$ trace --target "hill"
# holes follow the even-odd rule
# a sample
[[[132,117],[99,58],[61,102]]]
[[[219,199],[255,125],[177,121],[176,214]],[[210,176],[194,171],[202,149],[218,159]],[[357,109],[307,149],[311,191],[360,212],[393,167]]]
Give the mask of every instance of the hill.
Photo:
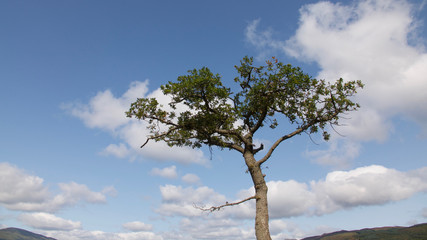
[[[309,237],[301,240],[379,240],[383,239],[392,240],[427,240],[427,223],[416,225],[410,227],[385,227],[379,228],[365,229],[350,231],[341,231],[332,233],[324,234],[320,236]]]
[[[409,227],[388,227],[365,229],[350,231],[340,231],[302,239],[303,240],[427,240],[427,223],[423,223],[425,224],[420,224]],[[8,228],[4,229],[0,229],[0,240],[56,240],[56,239],[33,233],[32,232],[17,228]]]
[[[6,228],[4,229],[0,229],[0,240],[56,240],[56,239],[43,236],[43,235],[32,233],[32,232],[17,228]]]

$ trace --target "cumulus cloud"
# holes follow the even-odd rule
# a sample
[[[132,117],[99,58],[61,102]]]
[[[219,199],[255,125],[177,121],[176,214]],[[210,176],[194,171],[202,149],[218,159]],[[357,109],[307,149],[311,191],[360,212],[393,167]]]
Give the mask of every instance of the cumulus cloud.
[[[113,143],[108,145],[100,154],[115,156],[119,158],[126,158],[132,161],[138,158],[148,158],[163,161],[174,161],[187,164],[192,163],[206,165],[208,162],[201,150],[184,147],[179,148],[167,146],[164,142],[150,142],[146,147],[141,149],[140,146],[144,143],[149,132],[146,128],[145,122],[132,119],[126,117],[124,112],[128,111],[132,102],[141,97],[156,98],[167,110],[170,98],[164,95],[160,88],[148,93],[148,80],[141,82],[136,81],[130,84],[129,89],[121,96],[117,97],[109,90],[99,92],[86,103],[73,103],[63,104],[61,107],[74,116],[82,120],[85,125],[90,128],[98,128],[110,133],[113,137],[118,138],[121,142],[117,144]]]
[[[81,201],[92,203],[106,203],[106,197],[104,193],[98,192],[93,192],[85,185],[72,182],[69,183],[59,183],[58,185],[61,193],[55,196],[49,203],[52,207],[52,209],[59,208],[66,206],[74,205]]]
[[[119,127],[125,125],[128,121],[124,113],[130,107],[130,103],[134,101],[139,97],[144,96],[148,91],[148,81],[143,82],[132,82],[129,89],[119,98],[115,97],[109,89],[102,92],[98,92],[95,96],[91,98],[87,104],[64,104],[64,108],[70,111],[71,114],[81,119],[85,125],[91,128],[99,128],[112,131],[116,130]]]
[[[26,173],[22,170],[6,162],[0,162],[0,182],[2,183],[0,186],[0,203],[8,206],[12,206],[16,204],[23,203],[32,203],[39,204],[46,200],[45,199],[49,197],[50,193],[43,183],[43,179],[39,177],[30,175]]]
[[[391,116],[398,114],[405,114],[422,125],[425,124],[426,107],[418,104],[427,100],[423,90],[427,88],[427,83],[424,77],[427,72],[425,67],[427,56],[423,49],[409,44],[411,35],[416,34],[416,22],[412,14],[414,7],[404,1],[359,1],[354,5],[346,6],[324,2],[306,6],[301,9],[300,25],[294,36],[288,40],[284,51],[298,58],[303,58],[314,61],[319,64],[322,70],[319,74],[320,78],[335,79],[342,75],[347,79],[362,79],[367,86],[361,93],[360,101],[364,107],[380,115]],[[384,132],[372,132],[373,128],[369,128],[371,138],[384,138]],[[359,131],[361,130],[355,121],[351,124]],[[385,122],[378,120],[377,126]]]
[[[225,203],[225,196],[221,195],[210,188],[205,186],[196,188],[190,187],[185,188],[181,186],[169,185],[160,186],[160,190],[162,198],[162,205],[155,211],[164,216],[183,216],[190,217],[199,216],[203,214],[203,212],[194,207],[197,206],[201,207],[205,205],[207,206],[211,206],[217,205],[221,203]]]
[[[358,168],[350,171],[335,171],[328,174],[325,179],[310,182],[310,190],[313,202],[312,206],[307,206],[307,212],[313,211],[314,214],[321,215],[333,212],[338,210],[361,206],[380,205],[395,201],[406,199],[417,193],[427,191],[427,168],[423,168],[405,173],[393,169],[389,169],[382,166],[373,165],[371,166]]]
[[[74,205],[85,202],[98,204],[107,202],[105,194],[114,193],[114,187],[106,187],[103,192],[93,192],[85,185],[73,182],[67,183],[59,183],[58,185],[60,192],[54,196],[43,183],[43,179],[39,177],[30,175],[21,169],[4,162],[0,164],[0,179],[3,184],[0,187],[0,204],[10,210],[40,212],[55,212],[65,207]]]
[[[64,219],[51,214],[45,213],[27,213],[19,216],[19,220],[31,227],[38,229],[47,230],[70,231],[75,229],[79,229],[81,228],[81,224],[82,223]]]
[[[101,154],[106,155],[110,155],[114,156],[118,158],[125,158],[131,155],[131,151],[130,150],[125,144],[121,143],[119,144],[111,144],[106,147],[101,153]]]
[[[125,223],[121,226],[126,229],[135,232],[147,231],[151,231],[153,228],[151,224],[147,224],[139,221],[132,221],[134,222],[129,222]]]
[[[70,231],[45,231],[44,235],[58,239],[65,240],[163,240],[163,237],[156,234],[152,232],[135,232],[115,233],[111,233],[100,231],[76,230]]]
[[[402,172],[377,165],[373,165],[348,171],[332,171],[324,179],[303,183],[294,180],[284,181],[269,181],[267,185],[269,189],[268,195],[270,218],[275,219],[306,215],[322,215],[345,209],[363,206],[380,205],[402,200],[421,192],[427,192],[427,167],[407,172]],[[157,209],[158,213],[167,216],[198,217],[204,214],[199,210],[193,206],[218,206],[224,204],[228,199],[223,195],[207,187],[191,188],[193,187],[184,188],[180,186],[167,185],[160,187],[162,198],[162,205]],[[252,219],[255,215],[255,201],[249,201],[234,207],[223,209],[217,216],[241,219]],[[252,186],[251,188],[238,192],[236,199],[241,200],[254,195],[254,190]]]
[[[329,173],[324,180],[316,182],[312,182],[311,186],[315,194],[318,205],[315,210],[315,214],[323,214],[350,207],[373,205],[379,205],[408,198],[417,193],[427,191],[427,168],[422,168],[414,171],[406,172],[401,172],[393,169],[389,169],[382,166],[373,165],[373,166],[358,168],[351,171],[337,171]]]
[[[149,172],[153,175],[162,177],[166,178],[173,179],[178,177],[178,175],[176,171],[176,166],[172,165],[174,166],[167,167],[162,169],[156,168],[154,168]]]
[[[229,240],[236,239],[254,239],[254,235],[253,226],[247,227],[242,227],[240,223],[234,220],[228,219],[220,219],[206,218],[203,220],[203,224],[200,224],[200,220],[187,218],[183,218],[180,222],[180,231],[184,232],[186,235],[192,239],[225,239]]]
[[[270,224],[270,232],[273,240],[274,239],[288,239],[301,238],[307,235],[307,234],[294,223],[286,221],[279,219],[274,220],[270,221],[269,226]],[[320,232],[320,234],[324,233],[329,231],[322,231],[324,232]]]
[[[199,177],[197,175],[189,173],[190,174],[187,174],[182,177],[182,181],[188,184],[199,184],[201,181]]]
[[[355,141],[385,141],[394,130],[392,118],[398,116],[411,120],[419,124],[423,130],[427,133],[427,105],[418,103],[427,102],[425,91],[427,87],[426,77],[427,73],[427,54],[423,45],[426,41],[418,36],[419,21],[414,17],[418,7],[402,0],[383,1],[379,0],[361,0],[346,5],[341,3],[321,2],[305,5],[300,10],[300,19],[298,28],[291,38],[281,40],[275,37],[272,29],[259,30],[260,19],[255,20],[246,27],[246,39],[258,49],[263,54],[273,52],[281,52],[301,60],[317,63],[321,70],[317,77],[333,81],[341,77],[350,80],[361,79],[365,84],[365,88],[359,92],[356,100],[362,107],[359,111],[351,113],[347,120],[342,122],[345,127],[339,127],[338,132]],[[326,163],[337,160],[339,154],[335,152],[333,158]],[[324,158],[316,161],[325,162]],[[325,153],[331,156],[332,151]]]

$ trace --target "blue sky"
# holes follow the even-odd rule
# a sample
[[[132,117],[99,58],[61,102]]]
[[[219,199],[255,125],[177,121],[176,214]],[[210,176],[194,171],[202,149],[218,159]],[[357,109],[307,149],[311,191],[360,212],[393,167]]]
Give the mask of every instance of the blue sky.
[[[259,65],[273,55],[283,62],[299,66],[311,76],[332,81],[340,77],[350,80],[361,79],[366,86],[355,99],[361,103],[361,109],[347,117],[329,142],[323,142],[320,137],[303,134],[284,143],[275,152],[264,168],[269,188],[271,231],[274,239],[299,238],[336,230],[395,225],[407,226],[427,221],[427,161],[426,157],[427,115],[427,38],[425,1],[241,1],[0,1],[0,111],[0,227],[20,227],[61,239],[253,239],[254,202],[250,202],[207,215],[192,205],[217,205],[250,197],[252,186],[242,158],[237,152],[205,149],[168,148],[157,142],[140,149],[146,132],[144,123],[126,118],[124,113],[137,97],[156,97],[165,103],[168,99],[158,90],[161,85],[174,80],[188,70],[205,66],[221,75],[225,84],[232,85],[236,73],[234,68],[245,55],[253,56]],[[282,127],[274,131],[264,130],[255,139],[267,146],[289,129],[285,121]]]

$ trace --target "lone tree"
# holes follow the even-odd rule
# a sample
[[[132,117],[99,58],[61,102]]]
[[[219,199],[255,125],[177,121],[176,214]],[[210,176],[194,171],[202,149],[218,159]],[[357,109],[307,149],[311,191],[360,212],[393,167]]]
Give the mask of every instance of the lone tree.
[[[140,98],[130,106],[127,116],[147,121],[150,133],[143,147],[151,140],[166,142],[170,146],[190,146],[197,149],[204,145],[237,151],[241,153],[251,176],[255,190],[255,195],[239,202],[226,204],[210,208],[211,211],[218,210],[223,207],[235,205],[252,199],[256,200],[255,234],[258,240],[270,240],[267,194],[268,189],[261,166],[268,160],[276,148],[284,141],[302,133],[314,134],[322,131],[324,140],[328,140],[330,136],[326,130],[327,125],[337,125],[341,115],[347,112],[356,110],[360,106],[349,99],[355,94],[357,89],[363,87],[361,81],[345,81],[341,78],[332,84],[324,80],[317,80],[302,72],[300,68],[281,63],[274,57],[263,66],[254,66],[252,58],[246,57],[240,61],[240,65],[235,67],[240,76],[233,79],[241,86],[236,94],[222,84],[220,75],[214,74],[206,67],[189,71],[187,75],[178,77],[177,82],[170,82],[160,87],[164,94],[171,97],[168,110],[154,98]],[[266,126],[283,131],[282,136],[277,139],[262,157],[255,159],[255,155],[263,149],[264,145],[256,146],[252,140],[259,129]],[[285,116],[294,130],[287,132],[279,128],[278,117]],[[186,111],[177,111],[178,104],[186,105]]]

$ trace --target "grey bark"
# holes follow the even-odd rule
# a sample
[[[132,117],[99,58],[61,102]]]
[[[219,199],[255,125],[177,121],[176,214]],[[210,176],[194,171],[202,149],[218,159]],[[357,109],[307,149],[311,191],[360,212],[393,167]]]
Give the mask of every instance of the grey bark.
[[[267,196],[268,188],[265,181],[264,176],[262,172],[260,164],[255,160],[253,152],[254,151],[246,150],[244,154],[245,161],[249,171],[251,175],[255,190],[256,204],[255,230],[255,233],[257,240],[271,240],[269,229],[269,224],[268,203]]]

